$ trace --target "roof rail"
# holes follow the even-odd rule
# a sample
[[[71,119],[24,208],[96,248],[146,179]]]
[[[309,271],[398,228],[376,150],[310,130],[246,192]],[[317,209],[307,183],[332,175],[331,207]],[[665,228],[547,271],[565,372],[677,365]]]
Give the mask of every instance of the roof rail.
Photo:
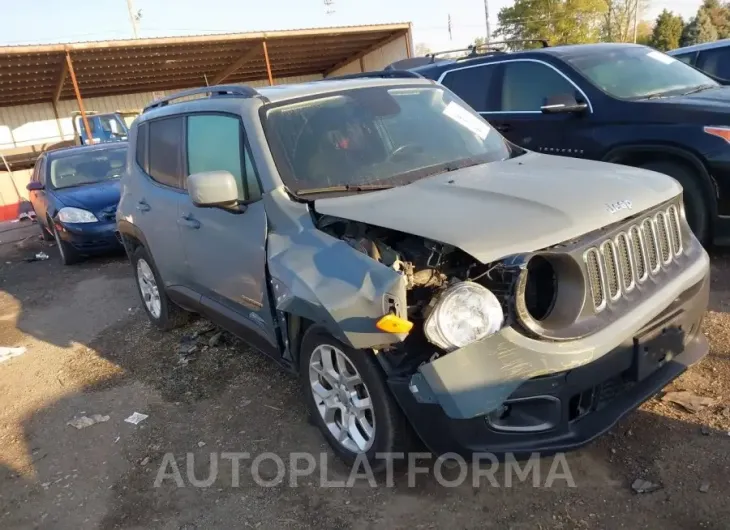
[[[424,77],[417,73],[406,70],[382,70],[380,71],[363,72],[325,78],[321,81],[352,79],[363,78],[414,78],[418,79]]]
[[[431,63],[436,62],[436,56],[460,52],[470,52],[467,56],[459,58],[463,59],[492,54],[506,53],[505,51],[492,46],[502,44],[510,44],[532,42],[537,42],[542,44],[542,48],[550,47],[547,39],[518,39],[512,40],[491,42],[482,44],[476,46],[472,45],[466,48],[441,51],[425,55],[431,58]],[[482,53],[478,51],[481,49],[487,50]]]
[[[186,97],[202,94],[209,94],[209,97],[237,96],[248,98],[259,96],[259,94],[256,90],[248,86],[236,85],[215,85],[213,86],[201,87],[177,92],[171,95],[155,100],[143,109],[143,113],[156,108],[160,108],[166,106],[172,101]]]

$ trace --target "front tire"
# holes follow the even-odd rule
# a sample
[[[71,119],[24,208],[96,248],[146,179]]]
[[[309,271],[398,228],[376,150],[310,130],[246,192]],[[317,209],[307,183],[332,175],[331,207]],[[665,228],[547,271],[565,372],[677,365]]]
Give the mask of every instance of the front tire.
[[[161,330],[167,331],[183,325],[189,320],[190,314],[170,300],[164,289],[164,284],[147,251],[143,246],[139,246],[131,253],[131,261],[139,294],[148,317],[153,324]]]
[[[710,234],[710,228],[711,210],[708,203],[708,194],[700,182],[698,175],[685,165],[672,162],[659,161],[646,164],[640,168],[665,174],[676,179],[683,186],[683,195],[686,218],[695,236],[704,245],[709,244]]]
[[[66,266],[72,265],[80,261],[81,257],[74,247],[61,239],[57,229],[54,224],[51,223],[53,233],[62,263]]]
[[[410,431],[405,417],[393,398],[372,352],[350,348],[334,338],[322,329],[315,326],[308,330],[302,340],[300,360],[300,378],[312,424],[316,424],[335,453],[348,464],[352,465],[360,455],[364,454],[374,472],[382,471],[386,465],[386,460],[378,455],[386,453],[406,452],[410,446]]]

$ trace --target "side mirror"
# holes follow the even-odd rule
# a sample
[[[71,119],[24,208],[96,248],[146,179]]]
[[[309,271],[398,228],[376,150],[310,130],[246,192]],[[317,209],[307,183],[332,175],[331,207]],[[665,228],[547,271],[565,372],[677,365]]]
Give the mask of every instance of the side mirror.
[[[547,98],[546,103],[541,108],[541,112],[546,114],[563,113],[579,113],[585,111],[588,107],[587,103],[583,102],[578,102],[572,94],[560,94]]]
[[[39,191],[44,189],[44,185],[38,181],[31,181],[26,185],[26,189],[29,191]]]
[[[220,207],[229,209],[233,209],[237,207],[239,199],[238,187],[235,179],[231,173],[227,171],[212,171],[193,174],[187,177],[187,191],[193,203],[199,207]]]

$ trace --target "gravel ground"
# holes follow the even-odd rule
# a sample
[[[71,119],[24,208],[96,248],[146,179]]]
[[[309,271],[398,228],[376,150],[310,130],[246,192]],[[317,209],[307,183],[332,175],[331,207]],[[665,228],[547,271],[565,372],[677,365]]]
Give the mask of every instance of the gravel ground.
[[[226,335],[219,337],[200,319],[185,328],[165,335],[150,328],[139,304],[128,263],[120,256],[91,260],[74,267],[61,267],[55,247],[38,241],[33,225],[0,233],[0,346],[24,346],[27,353],[0,364],[0,528],[105,529],[312,528],[507,528],[514,529],[631,528],[730,528],[730,316],[730,253],[713,252],[713,293],[705,327],[712,348],[709,356],[665,390],[687,390],[716,401],[695,415],[655,397],[597,442],[567,456],[566,464],[575,487],[559,477],[546,488],[552,458],[541,461],[539,482],[509,480],[500,467],[493,485],[484,478],[476,488],[470,479],[455,487],[444,487],[433,474],[419,476],[411,488],[407,475],[396,473],[392,485],[379,478],[375,488],[362,478],[351,488],[322,486],[322,462],[294,488],[288,468],[283,482],[269,488],[256,484],[246,460],[240,463],[240,481],[236,483],[230,460],[222,459],[210,485],[193,487],[208,476],[210,454],[247,451],[252,457],[270,451],[282,456],[287,466],[289,452],[324,453],[327,479],[346,481],[350,473],[328,451],[316,429],[307,422],[297,383],[262,357]],[[107,420],[80,430],[66,424],[71,419],[98,414]],[[187,359],[178,355],[181,339],[198,333],[195,352]],[[257,471],[261,480],[274,480],[278,469],[272,460],[264,460]],[[659,489],[638,495],[631,487],[636,479],[646,479]],[[123,420],[136,411],[149,416],[136,426]],[[41,250],[51,259],[29,263],[23,260]],[[169,458],[175,460],[183,486],[176,485]],[[154,483],[161,468],[170,472],[157,488]]]

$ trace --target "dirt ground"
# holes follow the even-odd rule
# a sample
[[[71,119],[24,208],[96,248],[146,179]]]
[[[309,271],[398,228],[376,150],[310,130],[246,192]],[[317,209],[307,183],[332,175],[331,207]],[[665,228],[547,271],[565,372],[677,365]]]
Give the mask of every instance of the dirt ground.
[[[240,484],[235,484],[230,461],[220,461],[216,480],[206,487],[192,487],[190,478],[205,479],[211,453],[248,451],[253,456],[266,452],[287,455],[291,452],[330,453],[316,429],[307,422],[297,382],[261,357],[224,335],[219,342],[201,319],[169,335],[151,329],[141,308],[128,264],[123,255],[94,259],[73,267],[61,267],[56,248],[37,239],[36,226],[15,226],[0,232],[0,346],[25,347],[27,352],[0,365],[0,528],[98,529],[321,528],[477,528],[544,529],[601,528],[730,529],[730,253],[713,252],[713,293],[705,327],[713,348],[709,356],[665,390],[688,390],[717,402],[694,415],[656,397],[621,422],[607,436],[566,457],[575,488],[562,479],[545,488],[546,465],[539,483],[515,481],[510,488],[497,472],[498,488],[485,481],[477,488],[469,480],[454,488],[445,487],[431,474],[421,476],[411,488],[406,476],[396,473],[394,484],[372,487],[363,479],[350,488],[322,487],[318,473],[300,479],[297,488],[289,485],[289,475],[275,487],[257,486],[245,462],[241,462]],[[170,478],[155,488],[155,480],[166,453],[173,454],[184,482],[181,488]],[[178,353],[182,338],[198,331],[197,350],[187,364]],[[80,430],[66,424],[74,417],[105,415],[108,420]],[[331,480],[346,480],[349,473],[329,454],[328,474]],[[637,495],[630,486],[638,478],[657,484],[658,490]],[[270,460],[260,466],[260,476],[270,480],[278,470]],[[149,416],[136,426],[123,420],[136,411]],[[23,261],[41,250],[51,259],[32,262]],[[195,464],[186,468],[188,452]]]

